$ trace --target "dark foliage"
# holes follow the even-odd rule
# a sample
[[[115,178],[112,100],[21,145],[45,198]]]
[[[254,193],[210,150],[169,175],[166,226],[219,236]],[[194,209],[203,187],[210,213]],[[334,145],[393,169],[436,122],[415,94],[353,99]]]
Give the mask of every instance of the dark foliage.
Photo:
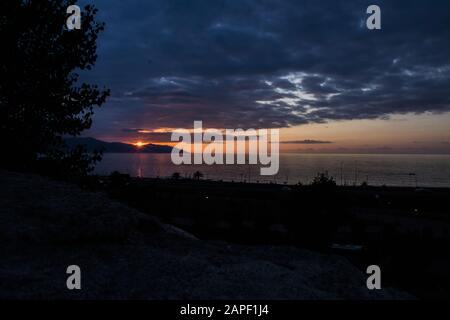
[[[329,175],[327,171],[323,172],[325,173],[318,173],[317,175],[313,180],[311,185],[314,187],[316,187],[326,189],[330,189],[336,187],[336,183],[333,177]]]
[[[175,172],[173,173],[171,178],[177,180],[179,180],[181,178],[181,174],[179,172]]]
[[[197,171],[193,174],[193,178],[196,180],[199,180],[204,176],[203,173],[199,172],[201,171]]]
[[[109,177],[110,182],[110,186],[113,188],[120,188],[124,187],[128,185],[130,180],[130,176],[127,174],[121,174],[120,172],[116,171],[115,171],[111,173]]]
[[[81,147],[70,149],[64,144],[63,137],[79,135],[82,131],[91,127],[94,107],[102,105],[109,94],[108,90],[99,88],[95,85],[80,83],[78,73],[83,70],[90,70],[96,61],[96,43],[98,34],[104,29],[104,25],[95,21],[97,10],[92,6],[86,6],[82,11],[82,29],[69,31],[66,27],[67,7],[77,1],[56,0],[50,1],[24,0],[7,0],[0,3],[0,37],[2,41],[2,60],[0,66],[0,140],[3,151],[0,163],[3,167],[19,170],[38,170],[59,175],[85,174],[100,157],[99,153],[89,154]]]

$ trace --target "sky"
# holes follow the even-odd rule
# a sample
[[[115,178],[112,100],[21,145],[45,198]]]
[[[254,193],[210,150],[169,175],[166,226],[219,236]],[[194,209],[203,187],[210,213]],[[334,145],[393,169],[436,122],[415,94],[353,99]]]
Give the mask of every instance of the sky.
[[[84,81],[108,87],[113,92],[107,103],[96,112],[93,128],[85,134],[108,141],[166,143],[170,138],[170,131],[179,128],[192,128],[194,120],[202,120],[204,128],[281,128],[282,151],[295,152],[407,153],[450,153],[450,0],[335,1],[305,0],[159,0],[137,1],[99,0],[94,3],[99,10],[98,19],[107,24],[98,41],[98,59],[95,68],[82,76]],[[381,8],[382,30],[367,30],[367,7],[373,3]]]

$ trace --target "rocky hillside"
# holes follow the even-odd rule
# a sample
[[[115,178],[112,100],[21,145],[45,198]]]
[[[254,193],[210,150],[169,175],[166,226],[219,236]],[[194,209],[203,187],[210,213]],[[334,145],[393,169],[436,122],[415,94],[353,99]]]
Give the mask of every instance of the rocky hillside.
[[[161,223],[158,219],[141,213],[109,198],[101,193],[88,192],[70,184],[52,181],[41,177],[0,171],[0,299],[200,299],[403,299],[411,296],[392,289],[384,289],[376,292],[366,289],[366,276],[342,257],[323,255],[291,247],[251,247],[201,241],[180,229]],[[82,274],[82,289],[71,291],[66,288],[66,267],[74,264],[80,266]]]

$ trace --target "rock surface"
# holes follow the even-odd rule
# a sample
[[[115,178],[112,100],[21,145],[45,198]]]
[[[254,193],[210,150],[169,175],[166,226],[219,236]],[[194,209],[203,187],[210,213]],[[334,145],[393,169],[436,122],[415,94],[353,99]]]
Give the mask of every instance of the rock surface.
[[[393,289],[370,291],[366,288],[366,276],[342,257],[331,255],[324,255],[291,247],[243,246],[197,240],[194,236],[108,198],[105,194],[85,191],[75,186],[37,176],[6,172],[0,172],[0,299],[408,299],[412,296]],[[79,265],[82,273],[82,290],[69,291],[66,287],[66,268],[70,265]]]

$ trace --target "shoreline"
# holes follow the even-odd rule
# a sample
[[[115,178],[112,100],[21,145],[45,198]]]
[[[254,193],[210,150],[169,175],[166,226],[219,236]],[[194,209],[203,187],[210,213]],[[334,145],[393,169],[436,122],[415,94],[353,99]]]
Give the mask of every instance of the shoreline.
[[[339,157],[332,155],[322,155],[280,154],[280,171],[275,176],[260,176],[260,169],[265,166],[255,165],[179,165],[172,164],[169,154],[105,154],[102,161],[98,163],[94,173],[100,175],[107,175],[116,170],[129,174],[133,177],[167,178],[178,172],[180,176],[185,178],[192,177],[196,171],[200,171],[206,179],[218,181],[262,183],[295,184],[299,182],[303,184],[309,184],[318,173],[327,171],[330,175],[334,177],[337,184],[346,186],[359,185],[365,182],[373,186],[423,187],[450,188],[450,156],[426,156],[418,155],[411,157],[367,155],[347,155],[343,154]]]
[[[311,183],[303,184],[283,183],[266,181],[254,182],[214,179],[206,179],[204,178],[197,180],[193,178],[183,178],[175,179],[169,176],[143,177],[133,176],[126,173],[118,173],[121,175],[125,176],[135,182],[146,182],[148,183],[161,181],[166,182],[171,182],[183,184],[195,183],[208,184],[220,184],[226,186],[238,186],[259,187],[271,186],[275,188],[292,187],[297,187],[301,186],[306,188],[311,186]],[[349,190],[361,189],[361,188],[374,190],[379,189],[404,190],[413,190],[418,192],[427,191],[450,191],[450,187],[422,186],[417,186],[385,185],[370,185],[364,186],[360,184],[354,185],[343,185],[337,184],[336,187],[340,189]],[[99,174],[92,174],[91,177],[103,180],[108,180],[111,175]]]

